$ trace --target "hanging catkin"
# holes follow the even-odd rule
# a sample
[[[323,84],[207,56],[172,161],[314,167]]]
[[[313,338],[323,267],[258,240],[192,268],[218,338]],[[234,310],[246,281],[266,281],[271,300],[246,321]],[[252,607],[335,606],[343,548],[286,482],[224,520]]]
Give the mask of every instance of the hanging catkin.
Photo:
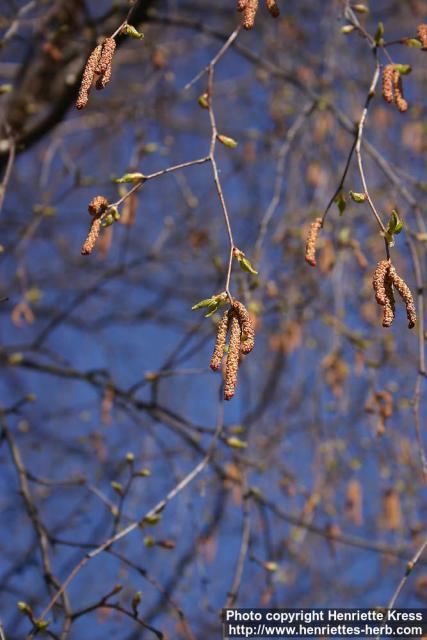
[[[111,66],[113,58],[116,48],[116,42],[114,38],[105,38],[105,39],[102,45],[102,51],[96,67],[95,73],[102,76],[106,73],[107,69]]]
[[[95,246],[100,233],[101,225],[101,218],[94,218],[91,223],[90,229],[87,237],[81,249],[81,255],[87,255],[91,254]]]
[[[84,70],[82,79],[76,104],[76,109],[82,109],[87,105],[89,94],[95,75],[97,66],[102,52],[102,45],[98,45],[91,53],[88,59]]]
[[[228,401],[234,396],[237,381],[240,353],[241,329],[237,315],[233,310],[230,322],[230,336],[227,355],[224,388],[224,399]]]
[[[316,248],[318,235],[319,231],[322,227],[322,218],[318,217],[311,223],[307,237],[306,243],[305,254],[305,260],[312,266],[316,266]]]
[[[408,327],[412,328],[415,326],[417,318],[415,305],[412,294],[408,286],[404,280],[397,273],[394,267],[390,266],[389,272],[391,280],[394,286],[398,292],[405,303],[408,321]]]
[[[399,111],[402,113],[406,112],[408,108],[408,104],[403,95],[403,90],[401,76],[400,72],[396,68],[393,73],[393,79],[394,97],[395,103]]]
[[[242,335],[241,338],[241,351],[244,355],[249,353],[254,349],[255,335],[255,329],[251,318],[245,306],[240,302],[234,299],[232,306],[238,318],[239,323]]]
[[[243,10],[243,27],[248,30],[253,28],[257,11],[259,4],[259,0],[247,0]]]
[[[226,310],[223,315],[217,329],[216,341],[213,353],[210,364],[211,369],[215,371],[219,370],[220,368],[223,357],[226,344],[227,333],[228,331],[230,319],[230,311]]]
[[[391,326],[395,316],[395,302],[393,290],[393,284],[390,275],[389,270],[387,270],[384,281],[385,295],[385,302],[383,312],[383,319],[382,326],[386,328]]]
[[[376,300],[378,304],[383,306],[386,304],[387,298],[385,286],[385,280],[386,274],[390,266],[390,262],[387,260],[383,260],[378,263],[374,272],[372,282]]]
[[[382,93],[384,100],[388,103],[394,103],[393,89],[393,85],[394,65],[390,64],[384,67],[382,77]]]

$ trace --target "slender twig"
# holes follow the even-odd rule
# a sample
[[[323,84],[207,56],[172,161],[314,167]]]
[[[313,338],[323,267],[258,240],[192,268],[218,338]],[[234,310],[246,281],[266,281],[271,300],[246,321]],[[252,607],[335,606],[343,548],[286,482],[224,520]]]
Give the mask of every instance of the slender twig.
[[[196,76],[185,85],[184,90],[185,91],[192,87],[192,86],[206,74],[209,72],[210,68],[215,66],[232,45],[236,39],[243,25],[239,24],[239,25],[233,32],[218,52],[212,59],[209,64],[204,67]]]
[[[427,537],[410,560],[407,562],[405,572],[400,581],[387,606],[387,609],[390,610],[394,608],[395,604],[405,585],[410,575],[413,571],[416,566],[419,562],[422,555],[427,547]]]
[[[220,435],[223,427],[223,404],[221,403],[218,413],[216,429],[210,445],[204,457],[188,474],[169,491],[165,497],[160,501],[140,519],[131,523],[125,528],[111,536],[97,547],[85,555],[73,569],[57,591],[41,615],[43,620],[76,576],[88,562],[120,540],[126,537],[141,526],[145,519],[155,516],[164,510],[168,503],[172,500],[192,482],[208,465],[214,453]]]
[[[213,108],[213,93],[214,67],[211,63],[209,67],[208,80],[208,104],[211,127],[211,140],[209,156],[212,168],[214,180],[217,192],[221,205],[224,217],[230,247],[227,272],[225,290],[230,301],[233,301],[230,291],[230,284],[233,259],[233,251],[235,247],[231,226],[230,219],[221,184],[217,165],[215,155],[216,144],[218,133],[215,116]]]

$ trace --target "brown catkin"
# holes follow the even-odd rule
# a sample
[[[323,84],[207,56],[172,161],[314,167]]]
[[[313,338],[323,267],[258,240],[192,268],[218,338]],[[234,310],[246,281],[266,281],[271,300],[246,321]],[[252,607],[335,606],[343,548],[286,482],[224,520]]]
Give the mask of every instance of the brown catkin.
[[[243,27],[248,30],[253,28],[257,11],[259,4],[259,0],[247,0],[246,4],[243,10]]]
[[[95,246],[97,240],[99,236],[101,227],[101,219],[98,217],[92,220],[89,232],[87,237],[81,249],[81,255],[87,255],[91,254]]]
[[[105,211],[109,205],[109,203],[106,197],[101,195],[93,197],[88,206],[88,211],[90,215],[97,216],[101,215]]]
[[[240,12],[244,11],[244,10],[246,7],[248,0],[237,0],[237,10]]]
[[[394,103],[393,89],[393,85],[394,65],[390,64],[385,66],[383,70],[382,81],[382,93],[384,100],[388,103]]]
[[[417,28],[417,36],[420,41],[422,44],[422,50],[427,50],[427,24],[419,24]]]
[[[385,306],[387,302],[387,296],[385,286],[385,281],[388,270],[390,266],[390,262],[387,260],[381,260],[377,265],[374,272],[372,282],[376,300],[379,305]]]
[[[247,354],[253,351],[255,339],[255,330],[253,322],[245,306],[241,302],[234,300],[232,306],[238,318],[242,335],[241,340],[241,351],[243,354]]]
[[[393,285],[388,268],[385,275],[384,283],[385,293],[385,303],[383,311],[383,320],[382,325],[385,329],[392,325],[395,315],[395,302],[393,290]]]
[[[272,17],[276,18],[280,15],[280,11],[276,2],[276,0],[266,0],[266,5],[269,12]]]
[[[412,294],[407,284],[397,273],[394,266],[390,266],[389,272],[391,281],[405,303],[408,321],[408,327],[412,328],[415,326],[417,318],[416,314],[416,310]]]
[[[399,71],[396,68],[393,73],[393,77],[394,99],[395,103],[399,111],[402,113],[406,112],[408,108],[408,104],[403,95],[403,90],[401,76]]]
[[[216,341],[213,353],[210,364],[211,369],[214,371],[218,371],[220,367],[223,358],[227,335],[228,330],[230,322],[230,311],[226,310],[223,315],[217,329]]]
[[[78,96],[76,103],[76,109],[82,109],[87,105],[89,94],[96,71],[97,65],[101,56],[102,46],[98,45],[91,53],[87,61],[83,74]]]
[[[105,38],[105,39],[102,45],[102,51],[98,63],[96,67],[95,73],[99,75],[104,75],[111,66],[113,58],[116,48],[116,43],[114,38]]]
[[[240,352],[241,330],[239,320],[236,314],[232,312],[230,324],[230,336],[226,364],[224,391],[224,399],[228,402],[234,395],[237,382]]]
[[[322,227],[322,218],[318,217],[311,223],[309,231],[307,236],[305,252],[305,260],[312,266],[316,266],[316,249],[317,239],[319,231]]]

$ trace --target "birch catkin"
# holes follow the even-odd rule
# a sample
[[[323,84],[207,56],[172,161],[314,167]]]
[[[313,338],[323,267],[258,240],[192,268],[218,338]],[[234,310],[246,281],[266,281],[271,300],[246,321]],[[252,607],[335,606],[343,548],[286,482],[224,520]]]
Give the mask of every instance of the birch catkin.
[[[247,1],[243,9],[243,27],[248,30],[253,28],[257,11],[259,4],[259,0],[247,0]]]
[[[378,263],[373,275],[373,278],[372,282],[376,300],[379,305],[385,306],[387,302],[387,295],[385,285],[385,281],[386,275],[390,266],[390,262],[387,260],[383,260]]]
[[[87,237],[81,249],[81,255],[87,255],[91,254],[95,246],[101,230],[102,222],[102,216],[108,207],[109,203],[106,197],[101,195],[97,195],[89,202],[88,209],[89,214],[93,217]]]
[[[385,277],[384,281],[385,297],[385,302],[383,312],[383,320],[382,325],[385,329],[392,325],[395,315],[395,302],[393,290],[393,285],[388,268]]]
[[[234,299],[232,307],[238,318],[239,323],[242,335],[241,338],[241,351],[244,355],[249,353],[254,349],[255,335],[255,329],[251,318],[245,306],[240,302]]]
[[[99,75],[104,75],[111,66],[113,58],[116,48],[116,42],[114,38],[110,37],[105,39],[102,45],[102,49],[101,54],[96,67],[95,73]]]
[[[233,310],[230,323],[230,336],[226,364],[224,391],[224,400],[229,401],[234,395],[237,382],[240,352],[241,330],[239,321],[236,313]]]
[[[102,223],[100,218],[93,218],[88,235],[81,249],[81,255],[87,255],[91,254],[95,246],[100,233]]]
[[[398,292],[405,303],[408,321],[408,328],[412,328],[415,326],[417,318],[415,305],[412,294],[408,286],[404,280],[397,273],[394,266],[390,266],[389,272],[392,283]]]
[[[312,266],[316,266],[316,251],[317,239],[319,231],[322,227],[322,218],[318,217],[311,223],[309,231],[307,236],[305,252],[305,260]]]
[[[393,87],[394,65],[390,64],[385,66],[383,70],[382,81],[382,93],[384,100],[388,103],[394,103]]]
[[[408,108],[408,104],[403,95],[403,90],[401,76],[400,72],[396,69],[394,69],[393,74],[393,78],[394,100],[396,105],[399,111],[402,113],[406,112]]]
[[[102,45],[98,45],[91,53],[88,59],[84,70],[82,79],[76,104],[76,109],[83,109],[87,104],[91,87],[95,76],[96,70],[102,51]]]
[[[226,310],[223,315],[217,329],[216,341],[213,353],[210,364],[211,369],[215,371],[219,370],[223,357],[226,344],[226,340],[230,322],[230,311]]]

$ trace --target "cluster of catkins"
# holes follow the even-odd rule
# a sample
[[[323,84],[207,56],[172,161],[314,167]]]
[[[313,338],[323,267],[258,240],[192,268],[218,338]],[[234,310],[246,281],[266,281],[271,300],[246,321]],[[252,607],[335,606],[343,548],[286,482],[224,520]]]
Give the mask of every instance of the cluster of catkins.
[[[413,296],[407,284],[397,273],[390,260],[383,260],[378,263],[373,275],[373,286],[377,303],[383,307],[383,327],[390,327],[395,317],[395,306],[394,289],[397,291],[405,303],[408,321],[408,327],[412,329],[415,325],[417,317]],[[316,247],[318,234],[323,225],[322,218],[318,217],[312,222],[307,237],[305,252],[305,259],[312,266],[316,266]]]
[[[398,110],[402,113],[406,112],[408,108],[408,104],[403,95],[402,81],[400,72],[396,65],[392,64],[384,66],[382,80],[382,92],[384,99],[387,103],[393,103],[397,106]]]
[[[378,263],[373,275],[373,287],[377,303],[383,307],[383,327],[390,327],[394,319],[395,313],[395,307],[394,290],[395,288],[405,303],[408,321],[408,328],[414,328],[417,319],[415,306],[412,294],[407,284],[397,273],[390,260],[383,260]]]
[[[256,14],[258,10],[259,4],[259,0],[237,0],[237,5],[238,11],[243,12],[243,27],[246,29],[252,29],[254,25]],[[272,17],[277,18],[280,13],[276,0],[265,0],[267,8]]]
[[[92,87],[95,77],[97,76],[96,85],[96,89],[101,90],[107,85],[111,78],[112,72],[112,64],[113,58],[116,48],[116,43],[114,38],[109,37],[104,39],[103,43],[99,45],[93,50],[88,59],[84,70],[82,79],[76,104],[76,109],[82,109],[87,105],[89,97],[89,93]]]
[[[217,371],[220,369],[225,349],[228,332],[230,334],[227,355],[225,370],[224,391],[224,400],[230,400],[234,396],[237,380],[239,363],[241,354],[247,354],[251,352],[254,346],[255,334],[255,329],[251,318],[246,308],[241,302],[234,300],[231,305],[231,308],[225,311],[222,317],[218,327],[214,351],[211,359],[210,366],[212,370]]]
[[[88,235],[81,249],[81,255],[87,255],[91,254],[95,246],[97,240],[99,236],[102,224],[102,216],[110,205],[108,201],[103,195],[98,195],[91,200],[88,206],[88,212],[93,217],[91,223]]]

